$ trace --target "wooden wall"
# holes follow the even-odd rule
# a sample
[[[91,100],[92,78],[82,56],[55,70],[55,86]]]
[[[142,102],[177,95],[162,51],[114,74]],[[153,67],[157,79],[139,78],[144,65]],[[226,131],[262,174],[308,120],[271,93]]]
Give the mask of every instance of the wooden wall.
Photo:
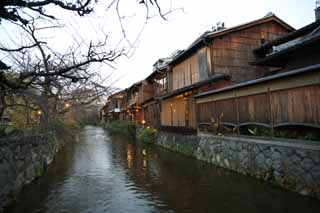
[[[210,52],[209,48],[205,47],[200,49],[195,53],[191,56],[183,61],[172,68],[172,90],[176,90],[190,85],[206,79],[208,78],[209,73],[208,73],[210,65]]]
[[[258,78],[265,76],[268,72],[268,68],[262,69],[248,63],[255,61],[253,50],[259,47],[262,43],[262,39],[266,41],[274,40],[276,38],[289,32],[279,25],[274,22],[269,22],[262,24],[247,29],[224,35],[218,38],[213,40],[212,44],[213,56],[213,73],[223,73],[231,75],[233,83],[238,83]]]
[[[262,77],[268,74],[268,67],[263,68],[251,65],[249,63],[255,61],[253,50],[257,48],[262,44],[262,40],[267,42],[287,33],[289,31],[275,22],[267,22],[253,27],[233,32],[214,38],[210,44],[197,50],[196,52],[176,65],[173,66],[171,76],[168,77],[168,81],[172,86],[169,85],[170,91],[176,90],[198,82],[207,79],[209,76],[220,73],[230,75],[232,83],[238,83]]]
[[[145,123],[145,126],[149,126],[158,129],[160,126],[160,102],[156,101],[152,101],[154,102],[147,103],[147,104],[143,106],[143,111]]]
[[[141,100],[142,102],[146,101],[150,99],[154,96],[154,92],[155,90],[153,84],[150,84],[146,82],[144,82],[142,86],[142,96]]]
[[[271,94],[272,111],[272,115],[274,119],[274,124],[289,123],[305,123],[309,124],[320,125],[320,85],[313,86],[309,86],[300,88],[294,88],[294,89],[275,92]]]
[[[162,101],[161,118],[161,125],[164,126],[187,127],[194,128],[196,127],[195,107],[195,103],[193,97],[192,99],[191,95],[186,96],[181,95],[166,99]]]
[[[197,124],[210,123],[212,118],[216,119],[223,114],[222,122],[231,123],[235,125],[239,125],[247,123],[255,123],[264,124],[271,127],[290,125],[317,125],[320,127],[320,86],[319,72],[312,74],[297,76],[265,83],[262,83],[251,86],[244,87],[211,95],[210,97],[203,97],[197,100]]]

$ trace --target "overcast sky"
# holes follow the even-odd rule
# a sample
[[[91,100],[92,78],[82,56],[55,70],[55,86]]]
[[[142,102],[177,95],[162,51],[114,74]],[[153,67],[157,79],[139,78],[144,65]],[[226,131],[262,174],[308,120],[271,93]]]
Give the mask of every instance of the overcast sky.
[[[134,45],[136,48],[133,55],[129,58],[124,57],[118,60],[114,70],[105,65],[101,66],[95,66],[96,69],[100,69],[103,76],[107,76],[112,72],[113,80],[117,80],[113,85],[120,88],[126,88],[135,82],[146,78],[152,71],[152,66],[157,59],[164,57],[168,57],[173,51],[187,48],[199,35],[215,26],[217,22],[224,22],[227,28],[255,20],[264,17],[268,12],[272,12],[287,23],[295,28],[299,28],[314,21],[314,17],[315,0],[231,0],[158,0],[159,4],[162,5],[164,12],[171,8],[183,8],[184,12],[178,10],[170,14],[167,21],[160,18],[154,18],[150,19],[138,41]],[[120,47],[128,47],[127,43],[121,39],[121,31],[114,12],[106,10],[104,6],[96,7],[96,13],[87,18],[80,18],[75,15],[71,15],[55,8],[48,10],[60,18],[66,27],[60,30],[49,31],[42,35],[51,40],[51,46],[62,49],[74,42],[81,42],[83,40],[99,40],[101,35],[110,34],[110,43],[109,47],[113,48],[120,44],[117,41],[122,40]],[[122,0],[121,10],[123,15],[128,17],[124,23],[130,43],[134,43],[138,33],[140,32],[144,21],[144,11],[141,5],[137,5],[135,0]],[[2,45],[5,37],[9,37],[10,43],[19,40],[19,34],[15,28],[3,22],[0,26],[1,41]]]

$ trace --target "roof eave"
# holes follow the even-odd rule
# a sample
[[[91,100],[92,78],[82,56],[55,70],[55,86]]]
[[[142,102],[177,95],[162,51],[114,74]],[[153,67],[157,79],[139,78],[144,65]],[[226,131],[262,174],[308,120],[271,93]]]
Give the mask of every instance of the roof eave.
[[[301,48],[312,45],[320,41],[320,35],[317,35],[303,42],[299,43],[295,45],[280,51],[266,57],[256,61],[257,62],[250,63],[253,65],[270,65],[272,66],[274,60],[279,60],[283,58],[287,58],[291,53]],[[282,62],[285,63],[285,61]]]
[[[254,53],[258,54],[264,51],[266,51],[276,45],[279,45],[289,41],[305,34],[310,32],[320,25],[320,21],[316,22],[314,22],[299,29],[286,35],[282,36],[279,38],[272,41],[268,42],[264,44],[258,48],[254,50]]]
[[[294,70],[282,73],[277,74],[270,76],[257,79],[245,82],[238,84],[233,85],[219,89],[201,93],[193,96],[195,98],[200,98],[219,93],[232,90],[235,89],[247,86],[249,86],[264,82],[269,82],[278,79],[284,78],[288,76],[293,76],[301,74],[310,72],[319,71],[320,67],[320,64],[316,64],[311,66],[310,66]]]
[[[202,81],[176,90],[164,95],[158,98],[164,99],[167,99],[191,90],[200,88],[201,87],[207,84],[215,82],[222,80],[227,80],[231,79],[231,76],[223,74],[224,75],[220,75],[214,76],[208,79]]]

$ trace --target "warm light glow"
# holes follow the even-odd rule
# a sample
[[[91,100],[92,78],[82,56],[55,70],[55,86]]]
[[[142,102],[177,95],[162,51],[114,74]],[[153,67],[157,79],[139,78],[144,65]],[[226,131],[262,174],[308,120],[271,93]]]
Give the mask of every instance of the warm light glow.
[[[144,120],[142,120],[142,124],[145,124],[147,122]]]
[[[37,113],[38,115],[42,115],[42,111],[40,110],[38,110]]]
[[[131,169],[133,164],[133,153],[132,146],[133,145],[129,144],[127,146],[127,164],[129,169]]]
[[[139,109],[134,110],[137,112],[139,112]]]
[[[67,108],[71,107],[71,104],[69,103],[65,103],[65,108]]]

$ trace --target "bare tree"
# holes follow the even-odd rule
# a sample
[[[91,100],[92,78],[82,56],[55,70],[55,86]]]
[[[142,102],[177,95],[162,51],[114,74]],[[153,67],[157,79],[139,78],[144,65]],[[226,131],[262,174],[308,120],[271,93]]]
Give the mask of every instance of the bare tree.
[[[85,48],[85,54],[83,44],[72,45],[67,51],[62,53],[55,50],[47,44],[47,40],[39,39],[38,32],[57,27],[60,25],[54,25],[37,27],[37,23],[43,19],[50,20],[55,20],[59,18],[49,13],[46,9],[51,5],[66,11],[83,16],[92,13],[99,0],[0,0],[0,25],[4,21],[9,22],[24,32],[25,42],[19,46],[12,49],[4,44],[0,43],[0,51],[9,54],[12,63],[3,62],[0,58],[0,119],[6,107],[15,105],[13,96],[29,97],[31,107],[38,106],[43,112],[44,120],[48,123],[50,119],[50,115],[54,117],[65,113],[68,109],[64,106],[65,102],[75,107],[75,106],[92,103],[113,89],[109,86],[104,86],[94,78],[99,74],[91,69],[90,65],[97,63],[104,63],[111,66],[117,58],[127,54],[126,49],[122,48],[111,49],[107,48],[108,38],[106,34],[102,40],[95,43],[91,41]],[[146,22],[155,15],[150,12],[150,8],[156,10],[156,14],[164,19],[172,10],[163,13],[160,6],[156,0],[140,0],[136,3],[144,6],[146,12],[145,16]],[[107,9],[114,8],[118,17],[119,23],[121,27],[123,36],[126,40],[126,30],[123,24],[123,17],[120,10],[120,0],[110,0],[107,4]]]
[[[89,14],[94,11],[94,7],[98,5],[99,0],[0,0],[0,25],[2,20],[10,21],[18,25],[22,25],[27,26],[34,23],[35,20],[43,18],[53,20],[60,18],[51,14],[46,11],[47,7],[51,5],[60,8],[61,10],[68,11],[76,13],[80,16],[84,16]],[[171,13],[171,9],[165,13],[163,13],[159,4],[157,0],[139,0],[137,3],[145,6],[146,10],[146,21],[153,16],[150,13],[150,8],[155,8],[157,11],[159,16],[165,19],[168,14]],[[10,69],[10,66],[0,60],[0,82],[12,88],[19,87],[28,85],[21,85],[21,82],[26,78],[27,78],[35,73],[28,73],[28,75],[24,74],[19,80],[16,84],[10,81],[4,74],[1,70],[6,70]],[[114,7],[118,16],[119,22],[121,26],[122,30],[123,36],[126,37],[126,31],[123,25],[123,21],[124,17],[121,15],[120,8],[120,4],[121,0],[109,0],[107,4],[107,9]],[[18,52],[27,49],[35,47],[40,43],[33,43],[29,45],[23,45],[20,47],[14,49],[2,47],[1,46],[0,51],[11,52]],[[86,63],[90,63],[98,59],[92,59]],[[104,61],[104,57],[97,60],[100,61]],[[91,48],[97,48],[92,46]]]
[[[102,82],[99,83],[97,76],[100,74],[89,68],[89,65],[96,62],[111,63],[123,54],[123,50],[105,51],[104,48],[106,41],[96,44],[90,43],[85,55],[80,56],[78,52],[79,48],[71,48],[66,52],[62,54],[56,52],[52,49],[44,42],[39,41],[36,34],[38,30],[34,24],[28,26],[20,25],[35,45],[34,50],[18,51],[14,59],[18,63],[14,73],[19,73],[19,77],[14,79],[12,85],[17,82],[17,78],[20,83],[15,87],[5,86],[12,92],[22,94],[29,97],[33,104],[37,104],[43,113],[43,118],[46,123],[65,112],[69,107],[63,107],[65,102],[72,106],[90,104],[109,91],[111,87],[102,86]],[[34,53],[36,49],[38,54]],[[7,91],[4,95],[9,94]]]

